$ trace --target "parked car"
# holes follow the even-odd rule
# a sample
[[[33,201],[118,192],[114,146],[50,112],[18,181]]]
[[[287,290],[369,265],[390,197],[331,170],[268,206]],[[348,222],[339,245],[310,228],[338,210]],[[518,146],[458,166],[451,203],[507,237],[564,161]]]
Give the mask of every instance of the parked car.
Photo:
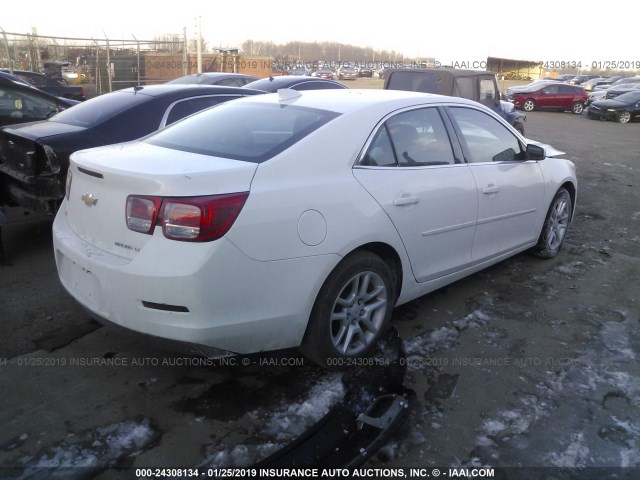
[[[595,78],[599,77],[596,75],[586,74],[582,74],[584,75],[579,75],[575,76],[568,82],[572,85],[580,85],[585,82],[594,78]]]
[[[535,110],[550,110],[563,111],[570,110],[575,114],[581,114],[584,110],[585,105],[588,99],[588,95],[581,86],[557,83],[553,84],[541,85],[534,85],[527,89],[513,94],[508,97],[508,100],[513,102],[515,106],[529,112]]]
[[[358,78],[372,78],[373,76],[373,70],[370,68],[364,67],[360,67],[356,69],[357,73]]]
[[[306,76],[286,76],[282,77],[273,77],[257,80],[248,84],[243,87],[244,88],[274,93],[279,89],[290,89],[299,91],[306,90],[329,89],[343,89],[347,87],[339,82],[322,78],[313,78]]]
[[[20,70],[13,70],[13,75],[17,76],[27,81],[37,88],[43,91],[58,97],[62,97],[82,101],[86,100],[84,89],[80,86],[72,86],[64,85],[55,79],[39,73]],[[1,71],[7,73],[12,73],[6,69],[2,69]]]
[[[338,80],[356,80],[358,76],[356,71],[354,67],[346,66],[342,66],[337,69],[337,76]]]
[[[512,104],[502,100],[495,76],[492,72],[456,69],[438,68],[436,69],[388,69],[385,74],[384,89],[413,91],[461,97],[476,101],[488,107],[500,115],[524,136],[526,115],[516,111]]]
[[[627,124],[640,116],[640,90],[634,90],[620,95],[614,98],[595,101],[590,105],[587,111],[589,118],[604,120],[614,120],[620,123]]]
[[[19,84],[30,87],[35,89],[36,88],[32,84],[25,80],[15,75],[2,71],[0,71],[0,79],[4,79]]]
[[[2,180],[0,184],[0,198],[10,205],[19,205],[29,209],[55,214],[58,206],[64,195],[64,182],[70,154],[77,150],[136,139],[198,111],[229,100],[263,92],[237,88],[196,85],[157,85],[124,89],[100,96],[79,104],[46,120],[2,127],[0,131],[0,173]]]
[[[629,83],[625,84],[618,85],[603,91],[595,93],[600,93],[605,95],[604,98],[598,98],[603,99],[605,98],[610,99],[631,91],[640,89],[640,83]]]
[[[295,76],[309,76],[310,72],[308,68],[306,66],[302,65],[294,65],[293,67],[289,69],[289,74]]]
[[[619,86],[623,85],[636,83],[640,83],[640,76],[635,76],[633,77],[625,77],[618,80],[613,83],[596,86],[594,90],[606,90],[615,86]]]
[[[284,76],[289,75],[289,72],[285,69],[281,67],[277,66],[273,66],[272,69],[271,76],[275,77],[276,76]]]
[[[287,91],[233,101],[202,112],[137,141],[73,153],[65,198],[53,225],[54,248],[60,281],[72,296],[99,319],[148,335],[189,344],[210,356],[299,347],[307,357],[322,365],[339,365],[366,354],[389,326],[393,308],[531,247],[543,258],[557,256],[573,215],[577,186],[574,163],[554,156],[561,152],[525,139],[489,108],[465,99],[399,91],[339,89],[297,92]]]
[[[332,70],[328,69],[321,69],[314,71],[311,75],[311,76],[316,77],[333,80],[335,76],[334,72]]]
[[[549,85],[553,84],[564,83],[556,80],[551,80],[539,79],[524,85],[520,85],[509,87],[507,89],[504,93],[503,98],[506,100],[513,97],[514,94],[520,92],[528,90],[536,86]]]
[[[601,100],[605,99],[607,94],[607,90],[597,90],[593,92],[588,94],[588,98],[586,103],[585,106],[586,107],[590,106],[594,101]]]
[[[386,75],[392,68],[390,67],[382,67],[377,70],[376,69],[376,74],[379,79],[384,79]]]
[[[9,74],[0,73],[0,126],[29,122],[46,119],[78,103],[77,101],[63,98],[59,98],[37,89],[18,77],[14,78]]]
[[[544,80],[551,80],[561,82],[567,82],[574,78],[576,76],[573,74],[561,74],[554,77],[552,76],[543,77]]]
[[[165,83],[172,84],[188,84],[209,85],[213,85],[233,87],[241,87],[253,81],[258,80],[258,77],[250,75],[235,73],[213,72],[203,72],[177,78]]]
[[[592,92],[594,90],[595,86],[604,84],[608,84],[611,82],[607,82],[607,78],[605,77],[598,77],[591,79],[584,82],[580,85],[588,92]]]
[[[613,84],[618,81],[626,77],[622,76],[609,76],[611,77],[607,77],[604,81],[599,82],[598,85],[609,85]]]

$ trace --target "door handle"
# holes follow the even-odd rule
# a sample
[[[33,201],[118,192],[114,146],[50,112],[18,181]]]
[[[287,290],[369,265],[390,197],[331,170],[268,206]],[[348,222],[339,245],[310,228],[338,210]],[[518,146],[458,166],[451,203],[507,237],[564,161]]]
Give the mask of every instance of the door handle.
[[[415,196],[411,196],[407,195],[408,196],[402,196],[393,200],[394,205],[399,206],[403,206],[415,204],[419,203],[419,198]]]
[[[498,187],[494,185],[489,185],[491,186],[484,187],[481,191],[485,194],[494,194],[499,192],[499,188]]]

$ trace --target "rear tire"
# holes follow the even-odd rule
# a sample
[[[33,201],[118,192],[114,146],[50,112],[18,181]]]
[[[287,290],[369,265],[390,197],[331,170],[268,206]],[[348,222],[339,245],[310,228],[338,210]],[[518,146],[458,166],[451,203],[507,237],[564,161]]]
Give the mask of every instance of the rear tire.
[[[579,115],[583,113],[584,109],[584,104],[580,103],[581,102],[577,102],[573,104],[571,110],[573,114]]]
[[[362,250],[343,259],[329,276],[322,287],[316,299],[300,349],[305,356],[319,365],[335,369],[348,366],[349,359],[365,356],[377,342],[388,327],[396,297],[393,275],[388,265],[377,255]]]
[[[572,201],[569,192],[564,188],[560,188],[556,194],[549,208],[538,242],[533,251],[536,255],[542,258],[552,258],[557,255],[564,241],[571,217],[572,207]]]

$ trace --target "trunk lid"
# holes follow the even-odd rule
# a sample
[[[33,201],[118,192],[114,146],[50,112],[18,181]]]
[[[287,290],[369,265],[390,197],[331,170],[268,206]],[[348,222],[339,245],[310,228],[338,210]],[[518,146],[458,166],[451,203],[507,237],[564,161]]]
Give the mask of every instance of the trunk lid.
[[[66,206],[69,224],[76,234],[87,242],[101,249],[126,258],[134,258],[153,236],[129,230],[126,223],[126,203],[128,195],[140,195],[170,197],[184,197],[205,196],[249,191],[251,183],[257,164],[222,158],[177,151],[140,142],[121,144],[76,152],[71,157],[72,184]],[[164,235],[157,227],[153,235]]]

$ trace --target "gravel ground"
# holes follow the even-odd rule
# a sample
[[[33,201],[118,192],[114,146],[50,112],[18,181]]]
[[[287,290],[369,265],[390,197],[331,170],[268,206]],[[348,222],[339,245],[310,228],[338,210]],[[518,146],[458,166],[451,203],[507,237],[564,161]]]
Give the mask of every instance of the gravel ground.
[[[544,261],[524,253],[397,309],[394,318],[407,349],[408,370],[406,384],[418,393],[418,404],[404,428],[366,465],[374,467],[571,467],[568,478],[591,478],[588,467],[627,467],[620,471],[598,471],[598,478],[636,478],[640,461],[639,276],[640,238],[640,124],[618,125],[563,113],[528,113],[527,136],[554,145],[576,163],[580,185],[575,219],[560,256]],[[268,455],[300,434],[344,394],[339,378],[291,357],[286,365],[257,361],[247,366],[213,366],[200,364],[99,326],[68,296],[58,282],[51,244],[50,220],[10,208],[4,241],[12,266],[0,267],[0,448],[0,477],[42,478],[56,473],[39,467],[84,466],[73,471],[74,478],[134,478],[129,471],[104,470],[109,467],[141,467],[244,466]]]

